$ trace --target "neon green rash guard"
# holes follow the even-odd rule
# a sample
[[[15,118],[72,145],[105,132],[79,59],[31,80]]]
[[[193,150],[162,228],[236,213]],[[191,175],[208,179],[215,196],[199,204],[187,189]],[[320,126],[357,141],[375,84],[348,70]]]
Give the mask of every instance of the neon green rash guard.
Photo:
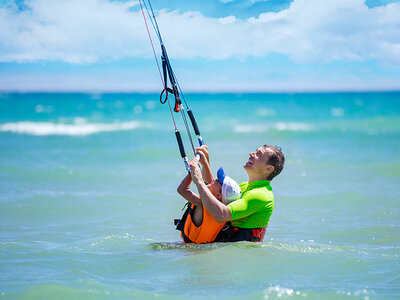
[[[259,180],[248,183],[249,182],[244,182],[239,185],[241,189],[242,195],[241,199],[231,202],[228,206],[230,209],[232,216],[231,224],[236,227],[245,228],[260,228],[265,227],[268,225],[270,217],[272,213],[274,204],[274,198],[270,184],[270,182],[266,180]]]

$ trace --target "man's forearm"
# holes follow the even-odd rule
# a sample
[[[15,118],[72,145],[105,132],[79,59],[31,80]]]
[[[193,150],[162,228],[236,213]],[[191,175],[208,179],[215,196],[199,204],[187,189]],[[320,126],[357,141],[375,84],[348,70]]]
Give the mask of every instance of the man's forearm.
[[[223,223],[232,220],[232,215],[229,207],[224,204],[214,197],[214,196],[204,183],[205,182],[201,182],[196,184],[200,197],[201,201],[203,205],[206,209],[218,223]]]
[[[203,165],[202,171],[202,175],[204,179],[207,183],[211,183],[213,181],[213,177],[209,163],[207,161],[207,163]]]

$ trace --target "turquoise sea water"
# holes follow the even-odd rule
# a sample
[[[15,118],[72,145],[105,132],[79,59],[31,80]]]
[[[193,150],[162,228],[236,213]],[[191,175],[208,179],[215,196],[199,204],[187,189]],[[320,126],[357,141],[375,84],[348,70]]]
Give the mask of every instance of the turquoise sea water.
[[[177,149],[171,118],[167,106],[159,103],[157,94],[0,94],[0,298],[11,299],[188,299],[399,299],[400,292],[400,93],[326,93],[319,94],[194,94],[186,96],[196,116],[203,136],[210,149],[213,171],[222,165],[229,175],[239,181],[247,180],[242,165],[247,161],[249,152],[266,143],[282,146],[287,161],[283,173],[272,181],[275,197],[275,207],[264,242],[260,244],[242,242],[236,243],[183,246],[172,221],[181,215],[184,202],[176,193],[176,188],[186,173]],[[185,139],[184,127],[180,121],[178,125]]]

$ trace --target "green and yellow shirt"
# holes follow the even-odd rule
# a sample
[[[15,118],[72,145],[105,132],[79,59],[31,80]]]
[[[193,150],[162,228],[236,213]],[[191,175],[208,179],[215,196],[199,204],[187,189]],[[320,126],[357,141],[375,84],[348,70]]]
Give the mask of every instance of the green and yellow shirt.
[[[228,204],[232,215],[232,219],[231,224],[236,227],[245,228],[261,228],[267,226],[274,207],[274,198],[270,182],[266,180],[259,180],[250,182],[244,182],[239,185],[241,189],[242,194],[241,198]]]

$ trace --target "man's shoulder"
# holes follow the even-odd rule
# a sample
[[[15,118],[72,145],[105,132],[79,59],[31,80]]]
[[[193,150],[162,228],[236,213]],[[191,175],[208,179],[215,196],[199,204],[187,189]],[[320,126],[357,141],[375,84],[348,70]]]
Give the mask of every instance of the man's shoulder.
[[[248,190],[243,197],[249,199],[258,199],[264,201],[273,201],[273,194],[272,189],[268,186],[259,186]]]
[[[270,185],[270,182],[266,180],[260,180],[260,181],[249,183],[248,181],[240,183],[239,186],[241,190],[242,194],[242,199],[247,200],[253,200],[258,199],[264,201],[273,201],[273,194],[272,189]]]

